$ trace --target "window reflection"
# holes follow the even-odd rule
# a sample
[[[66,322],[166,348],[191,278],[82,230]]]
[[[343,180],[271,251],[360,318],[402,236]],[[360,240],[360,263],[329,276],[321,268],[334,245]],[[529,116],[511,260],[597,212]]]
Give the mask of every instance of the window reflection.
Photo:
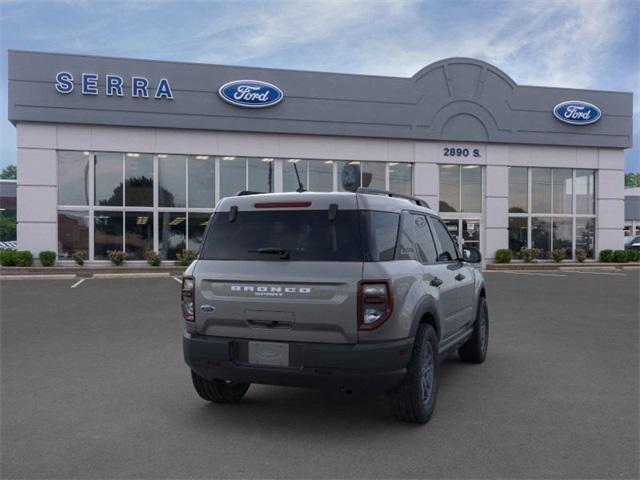
[[[536,248],[540,250],[540,257],[545,259],[550,257],[551,237],[551,219],[542,217],[533,217],[532,220],[531,234],[532,248]]]
[[[177,254],[186,248],[186,220],[187,216],[186,212],[160,212],[158,216],[159,246],[159,253],[163,259],[177,259]]]
[[[186,207],[186,157],[177,155],[158,155],[158,179],[159,183],[158,194],[158,205],[161,207]]]
[[[573,194],[572,181],[573,173],[571,169],[553,169],[553,213],[559,214],[566,213],[572,213],[572,198]]]
[[[299,187],[298,182],[298,178],[296,175],[296,168],[301,182],[304,188],[310,191],[314,190],[309,186],[308,177],[308,161],[299,159],[288,159],[283,162],[283,191],[288,192],[295,192]]]
[[[127,153],[125,156],[125,201],[127,206],[153,206],[153,156],[149,154]]]
[[[385,163],[381,162],[360,162],[361,169],[362,187],[383,190],[385,189]]]
[[[573,227],[571,218],[556,218],[558,217],[552,219],[553,225],[553,249],[559,249],[565,251],[565,258],[572,258],[573,254],[572,249],[572,233]]]
[[[482,185],[481,168],[477,165],[466,165],[461,167],[461,212],[482,212]]]
[[[108,259],[107,250],[123,250],[123,212],[107,212],[99,211],[94,213],[94,259]]]
[[[153,214],[150,212],[127,212],[125,215],[125,250],[128,254],[127,258],[130,260],[144,260],[144,254],[146,251],[153,250]]]
[[[88,256],[89,246],[89,211],[58,211],[58,255],[60,259],[70,259],[76,250],[83,250]]]
[[[575,196],[576,198],[576,213],[581,214],[595,214],[595,172],[592,170],[576,170]]]
[[[200,155],[189,157],[188,161],[189,191],[189,208],[213,208],[215,205],[215,161],[214,157]]]
[[[408,163],[401,163],[391,162],[388,163],[389,179],[389,189],[394,192],[406,195],[412,195],[412,164]]]
[[[526,167],[509,167],[509,213],[526,213],[528,210],[528,176]]]
[[[576,249],[584,249],[587,253],[587,258],[594,258],[595,238],[595,218],[576,218]]]
[[[189,213],[188,218],[188,241],[190,250],[198,251],[202,243],[204,234],[210,218],[210,214],[206,213]]]
[[[220,165],[220,198],[232,196],[242,190],[246,190],[246,159],[244,158],[229,156],[221,158]]]
[[[250,191],[265,192],[265,193],[272,192],[273,180],[273,166],[274,158],[255,158],[247,160],[248,170],[248,188]]]
[[[531,168],[532,198],[532,213],[551,213],[551,169],[547,168]]]
[[[309,172],[308,188],[310,191],[323,192],[329,192],[333,190],[333,161],[329,160],[325,161],[316,160],[312,160],[307,163]]]
[[[58,154],[58,205],[88,205],[89,201],[89,164],[90,156],[89,152],[60,151]]]
[[[95,205],[104,206],[123,206],[123,155],[119,153],[95,153],[95,159],[94,174],[95,190],[94,194],[95,198]]]
[[[522,248],[526,248],[528,244],[528,236],[527,218],[513,217],[509,219],[508,233],[509,237],[509,248],[512,252],[514,258],[520,258],[520,253]]]
[[[458,212],[460,209],[460,168],[456,165],[439,165],[440,202],[440,212]]]

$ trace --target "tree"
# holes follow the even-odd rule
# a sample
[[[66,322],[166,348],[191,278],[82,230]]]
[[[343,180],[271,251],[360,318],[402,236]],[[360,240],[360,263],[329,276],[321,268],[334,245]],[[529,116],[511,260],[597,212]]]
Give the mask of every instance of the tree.
[[[0,174],[0,178],[3,179],[16,179],[17,170],[15,165],[10,165],[6,167],[5,167]]]
[[[630,188],[636,187],[640,187],[640,172],[635,172],[637,173],[626,173],[625,176],[625,187]]]

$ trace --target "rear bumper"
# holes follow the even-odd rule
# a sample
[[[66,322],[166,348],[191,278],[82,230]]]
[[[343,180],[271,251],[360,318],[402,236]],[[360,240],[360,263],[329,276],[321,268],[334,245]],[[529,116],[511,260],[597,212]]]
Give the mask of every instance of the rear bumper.
[[[319,387],[374,392],[388,391],[401,383],[405,375],[413,344],[412,338],[388,342],[367,343],[351,345],[291,342],[289,349],[290,367],[267,367],[248,364],[248,340],[220,337],[195,335],[185,332],[183,339],[183,348],[185,361],[194,372],[207,379],[217,378],[232,381],[276,385]]]

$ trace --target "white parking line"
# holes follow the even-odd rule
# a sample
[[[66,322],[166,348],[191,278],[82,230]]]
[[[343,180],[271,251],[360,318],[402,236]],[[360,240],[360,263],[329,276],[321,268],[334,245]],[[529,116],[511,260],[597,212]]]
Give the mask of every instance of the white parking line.
[[[626,274],[622,273],[603,272],[597,271],[586,271],[570,270],[566,270],[572,273],[586,274],[597,275],[621,276],[626,276]]]
[[[541,276],[563,277],[568,276],[565,274],[546,273],[530,272],[526,272],[504,271],[490,271],[486,273],[499,273],[517,275]]]
[[[176,277],[171,277],[179,283],[182,284],[182,280],[180,278]]]
[[[87,278],[83,278],[81,279],[72,285],[70,288],[75,288],[85,281],[86,279]]]

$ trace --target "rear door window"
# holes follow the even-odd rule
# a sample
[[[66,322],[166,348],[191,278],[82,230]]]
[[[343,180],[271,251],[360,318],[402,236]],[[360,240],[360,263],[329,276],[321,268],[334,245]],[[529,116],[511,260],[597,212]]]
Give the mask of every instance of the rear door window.
[[[330,222],[328,210],[270,210],[266,211],[238,211],[235,220],[231,221],[229,212],[215,212],[202,249],[201,258],[207,260],[251,260],[282,261],[285,256],[287,261],[363,261],[363,252],[359,216],[357,210],[338,210],[335,219]],[[285,255],[273,251],[287,251]]]
[[[362,211],[362,223],[366,226],[365,243],[367,261],[379,262],[380,261],[389,261],[394,259],[398,234],[399,217],[398,213],[378,211]]]
[[[431,217],[431,223],[435,234],[439,242],[439,254],[437,260],[443,262],[454,261],[458,259],[458,254],[456,246],[447,229],[440,219]]]
[[[398,257],[399,260],[415,260],[422,263],[431,263],[436,261],[436,248],[430,230],[427,219],[424,215],[405,212],[402,215]]]

